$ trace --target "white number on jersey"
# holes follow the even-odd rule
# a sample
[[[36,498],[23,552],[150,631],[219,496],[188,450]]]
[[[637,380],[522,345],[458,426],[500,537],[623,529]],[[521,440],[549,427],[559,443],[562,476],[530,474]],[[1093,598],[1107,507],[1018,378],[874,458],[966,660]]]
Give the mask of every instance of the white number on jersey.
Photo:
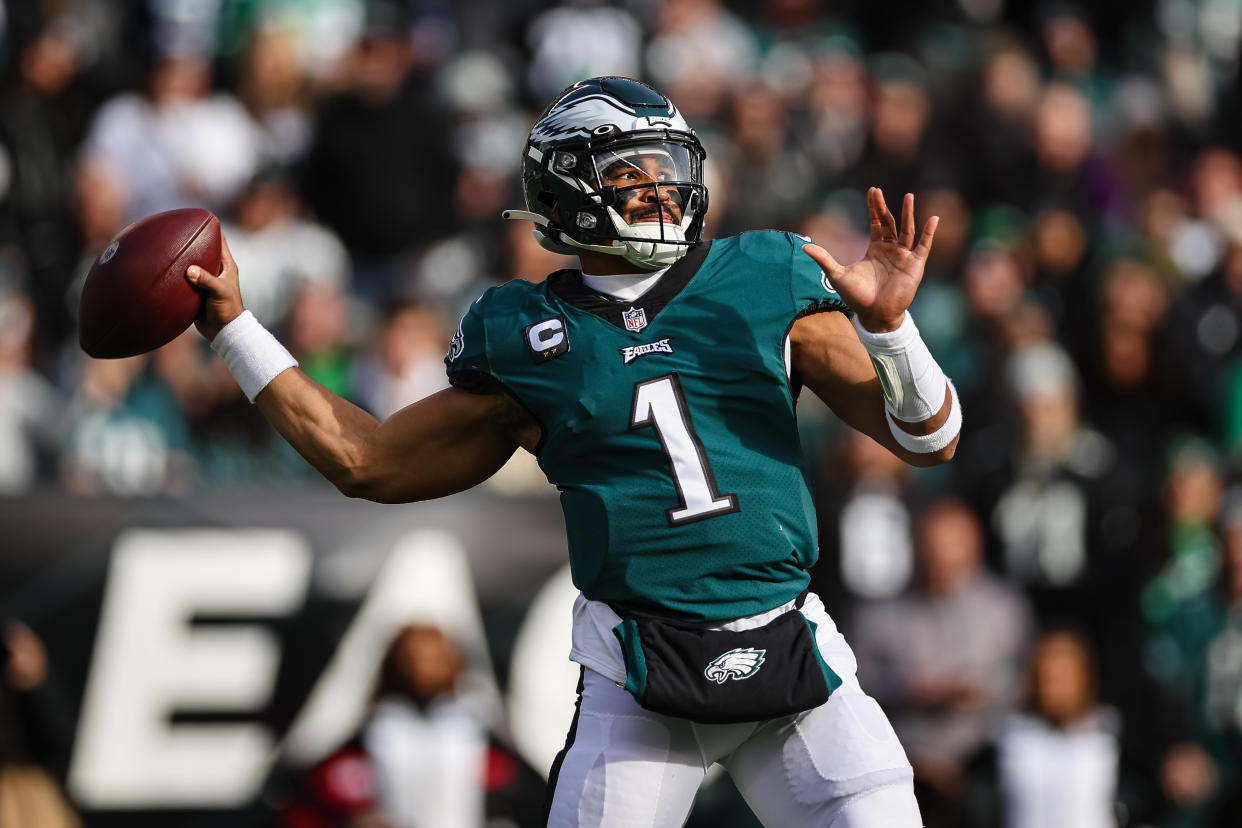
[[[737,511],[739,507],[736,494],[719,495],[715,479],[702,444],[694,430],[677,374],[663,376],[635,384],[630,428],[654,427],[670,463],[675,484],[681,500],[681,507],[667,510],[668,522],[673,526]]]

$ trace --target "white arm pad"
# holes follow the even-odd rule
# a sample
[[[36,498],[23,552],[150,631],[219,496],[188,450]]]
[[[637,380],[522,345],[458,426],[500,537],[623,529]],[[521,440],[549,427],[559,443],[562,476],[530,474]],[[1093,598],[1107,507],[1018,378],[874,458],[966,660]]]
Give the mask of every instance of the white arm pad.
[[[962,419],[961,407],[956,390],[933,358],[918,332],[911,316],[907,311],[899,328],[889,332],[875,333],[866,330],[855,315],[853,322],[861,341],[868,351],[882,386],[885,398],[886,417],[891,433],[900,445],[909,451],[922,454],[937,452],[950,444],[960,431]],[[938,413],[944,404],[946,387],[950,395],[950,411],[946,422],[932,434],[917,436],[902,430],[897,421],[911,423],[925,421]]]
[[[889,332],[875,333],[866,330],[855,315],[853,323],[862,343],[869,353],[882,386],[888,412],[894,417],[905,422],[921,422],[935,415],[943,407],[947,379],[921,338],[910,314],[907,311],[899,328]]]
[[[946,422],[937,430],[927,435],[912,435],[902,429],[890,411],[885,412],[890,431],[899,444],[909,451],[920,454],[937,452],[949,445],[960,431],[962,420],[962,412],[957,393],[951,381],[946,380],[951,398],[951,408]]]
[[[252,403],[265,386],[286,369],[297,366],[298,362],[266,328],[247,310],[223,327],[211,343],[212,349],[223,358],[248,399]]]

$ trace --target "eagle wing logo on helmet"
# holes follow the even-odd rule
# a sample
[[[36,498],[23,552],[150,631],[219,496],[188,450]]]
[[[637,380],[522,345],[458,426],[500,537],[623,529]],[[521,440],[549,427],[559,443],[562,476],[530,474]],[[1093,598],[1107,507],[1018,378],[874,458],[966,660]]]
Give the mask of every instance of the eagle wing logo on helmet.
[[[618,114],[634,120],[635,110],[624,107],[617,99],[602,95],[594,95],[571,101],[553,110],[536,125],[532,137],[544,140],[577,135],[588,136],[594,127],[616,122]]]
[[[766,650],[753,648],[737,648],[724,653],[716,658],[706,667],[704,674],[708,679],[722,685],[728,679],[743,680],[749,678],[758,672],[765,660]]]

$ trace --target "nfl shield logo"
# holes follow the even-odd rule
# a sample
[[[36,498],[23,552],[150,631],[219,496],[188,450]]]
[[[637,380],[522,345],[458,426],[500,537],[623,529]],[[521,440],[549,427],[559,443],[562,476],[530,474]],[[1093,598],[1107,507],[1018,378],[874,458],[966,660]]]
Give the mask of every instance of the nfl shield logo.
[[[629,310],[623,311],[622,315],[626,329],[637,332],[643,330],[648,324],[644,309],[631,307]]]

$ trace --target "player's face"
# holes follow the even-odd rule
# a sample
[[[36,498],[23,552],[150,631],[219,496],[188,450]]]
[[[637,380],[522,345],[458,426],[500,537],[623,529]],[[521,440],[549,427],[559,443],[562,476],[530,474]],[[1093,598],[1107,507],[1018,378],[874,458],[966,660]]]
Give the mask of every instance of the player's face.
[[[615,207],[626,223],[659,222],[678,224],[682,221],[681,193],[677,188],[661,185],[678,180],[683,180],[671,156],[663,152],[638,154],[607,159],[601,171],[601,186],[613,186],[617,188],[620,201]]]

